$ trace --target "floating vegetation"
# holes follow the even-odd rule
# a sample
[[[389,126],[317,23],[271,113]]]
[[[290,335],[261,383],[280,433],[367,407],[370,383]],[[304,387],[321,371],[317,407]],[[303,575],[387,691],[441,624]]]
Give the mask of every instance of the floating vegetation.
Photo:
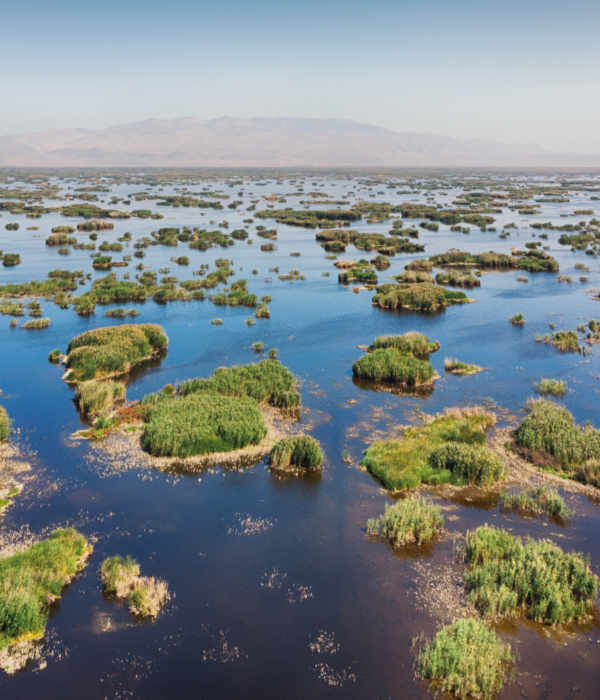
[[[78,382],[118,375],[127,373],[135,365],[157,354],[166,348],[168,340],[161,327],[153,324],[114,326],[88,331],[72,339],[67,347],[65,365],[69,370],[65,376],[67,382]]]
[[[40,318],[38,319],[32,319],[21,325],[21,328],[28,330],[37,330],[44,329],[48,328],[51,324],[51,319],[47,318]]]
[[[0,303],[0,313],[3,315],[8,315],[17,317],[21,317],[25,315],[25,311],[22,303],[14,301],[4,301]]]
[[[375,519],[369,519],[367,523],[367,531],[369,535],[381,537],[389,541],[393,547],[402,547],[408,544],[420,545],[429,542],[441,534],[444,524],[444,520],[439,507],[423,498],[410,496],[390,506],[386,504],[384,514]]]
[[[483,369],[478,365],[461,362],[454,358],[445,358],[444,363],[445,371],[450,372],[456,375],[468,375],[480,372]]]
[[[360,261],[357,266],[346,270],[338,274],[338,282],[343,283],[358,282],[368,284],[377,284],[378,279],[375,270],[365,261]]]
[[[413,640],[413,649],[416,653],[415,671],[418,676],[431,682],[435,691],[440,690],[451,693],[462,699],[473,697],[489,700],[501,689],[507,680],[512,680],[516,658],[511,651],[510,645],[503,643],[500,637],[483,622],[473,618],[458,620],[441,628],[432,640],[425,638],[424,634]]]
[[[127,309],[123,307],[107,310],[104,314],[105,317],[120,318],[124,318],[128,316],[133,317],[138,316],[140,312],[135,309]]]
[[[465,535],[465,562],[471,568],[465,575],[465,586],[469,594],[469,601],[487,618],[514,617],[524,614],[538,622],[554,624],[563,624],[575,619],[579,620],[586,619],[594,610],[599,578],[591,572],[589,561],[582,555],[577,553],[567,554],[550,540],[523,540],[499,529],[485,525]]]
[[[554,258],[542,251],[537,250],[519,251],[513,250],[513,255],[498,253],[492,251],[474,255],[456,249],[452,249],[445,253],[431,256],[430,260],[435,266],[456,265],[497,269],[509,269],[518,268],[532,272],[553,271],[558,271],[558,263]]]
[[[129,556],[125,559],[119,556],[114,556],[103,560],[100,571],[101,579],[104,590],[115,595],[120,598],[127,598],[131,612],[142,617],[156,617],[165,603],[171,598],[168,589],[168,585],[164,580],[151,577],[140,577],[140,565]]]
[[[423,283],[434,284],[434,278],[428,273],[429,272],[409,269],[393,278],[403,284],[419,284]]]
[[[509,319],[512,324],[515,325],[524,325],[525,321],[523,314],[519,313]]]
[[[43,636],[50,611],[51,602],[59,599],[66,584],[70,583],[77,573],[84,567],[91,548],[84,536],[72,529],[58,529],[49,537],[16,554],[0,559],[0,609],[3,613],[0,617],[0,654],[4,663],[6,659],[6,655],[10,656],[10,647],[22,641],[39,639]]]
[[[542,485],[528,489],[524,491],[513,493],[503,492],[500,497],[500,504],[508,508],[511,508],[519,512],[524,512],[536,514],[546,514],[557,517],[565,518],[569,518],[571,514],[564,501],[556,489],[543,483]]]
[[[312,470],[320,468],[323,460],[323,453],[320,445],[314,438],[304,435],[297,435],[283,438],[277,442],[271,451],[270,456],[270,466],[277,469],[294,471],[301,470]]]
[[[549,395],[558,397],[562,397],[566,394],[567,388],[567,382],[563,380],[549,379],[542,379],[538,382],[534,382],[533,385],[536,392],[542,396]]]
[[[485,430],[495,424],[495,415],[477,410],[463,410],[454,409],[435,417],[428,424],[421,427],[406,427],[402,439],[376,442],[367,450],[362,464],[389,489],[400,490],[415,488],[421,483],[436,485],[451,483],[458,485],[470,484],[488,486],[503,477],[503,466],[498,457],[485,446],[486,439]]]
[[[5,441],[9,435],[11,430],[10,424],[10,420],[8,414],[6,410],[3,406],[0,406],[0,443]]]

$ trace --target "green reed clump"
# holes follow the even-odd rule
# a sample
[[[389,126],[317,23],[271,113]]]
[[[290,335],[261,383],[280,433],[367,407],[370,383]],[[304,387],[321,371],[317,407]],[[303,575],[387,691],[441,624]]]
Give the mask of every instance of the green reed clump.
[[[514,493],[503,492],[500,498],[501,504],[507,507],[512,508],[518,511],[526,511],[534,513],[546,513],[553,516],[565,518],[570,517],[571,512],[556,489],[545,484],[543,484],[520,492]]]
[[[76,574],[84,565],[84,560],[90,549],[85,537],[72,529],[56,530],[49,538],[33,545],[28,549],[0,560],[0,650],[22,638],[37,638],[43,635],[49,615],[49,604],[59,598],[65,585],[71,581]]]
[[[7,267],[11,266],[15,266],[21,263],[20,254],[5,253],[2,257],[2,262],[3,266]]]
[[[429,458],[429,463],[433,469],[441,471],[446,470],[453,473],[453,482],[457,484],[466,483],[479,486],[488,486],[503,478],[504,474],[504,467],[499,457],[485,447],[456,442],[448,442],[433,450]]]
[[[481,281],[478,278],[467,272],[450,271],[445,273],[437,273],[435,280],[438,285],[444,285],[459,286],[471,288],[481,285]]]
[[[51,323],[51,319],[47,318],[43,318],[41,319],[37,319],[29,320],[20,327],[27,330],[33,330],[44,329],[49,327]]]
[[[563,380],[547,379],[542,378],[539,382],[533,382],[534,390],[542,396],[549,395],[558,397],[562,397],[566,394],[567,388],[567,382]]]
[[[105,380],[103,381],[92,381],[82,382],[78,384],[75,397],[79,404],[80,409],[84,414],[101,412],[116,403],[125,399],[125,384],[111,380]]]
[[[471,698],[490,700],[503,686],[507,679],[512,679],[516,657],[512,654],[510,645],[502,643],[501,638],[482,621],[471,618],[456,621],[441,628],[432,640],[426,639],[423,634],[413,640],[413,648],[416,652],[415,669],[418,676],[432,682],[434,688],[453,694],[462,699]]]
[[[7,412],[4,407],[0,406],[0,442],[4,442],[10,433],[10,420]]]
[[[428,337],[419,332],[414,331],[410,331],[400,335],[393,336],[391,335],[377,337],[369,348],[369,352],[379,349],[394,348],[402,354],[411,354],[417,357],[421,357],[437,351],[440,347],[439,341],[430,342]]]
[[[452,472],[450,468],[439,469],[431,465],[431,457],[435,450],[448,443],[463,443],[474,447],[478,446],[484,455],[489,451],[483,447],[486,441],[485,430],[495,424],[495,416],[490,413],[453,411],[436,417],[426,425],[419,427],[410,426],[404,430],[402,440],[385,440],[377,442],[367,449],[362,464],[388,488],[394,490],[414,489],[422,483],[437,485],[445,483],[455,483],[463,486],[466,481],[463,471]],[[451,466],[455,463],[448,462],[447,466]]]
[[[496,528],[485,525],[472,532],[468,532],[465,541],[465,560],[470,569],[465,575],[465,586],[469,594],[469,600],[487,617],[515,617],[523,613],[535,621],[562,625],[574,619],[583,619],[594,611],[599,578],[591,572],[589,561],[579,553],[567,554],[550,540],[522,540]]]
[[[466,375],[476,373],[482,369],[479,365],[464,363],[455,358],[444,358],[444,364],[445,370],[458,375]]]
[[[523,315],[524,314],[519,313],[509,319],[512,324],[515,325],[522,325],[525,323],[525,319]]]
[[[522,422],[517,432],[517,438],[519,443],[534,452],[543,451],[555,457],[561,464],[564,470],[568,472],[578,465],[582,465],[588,461],[600,462],[600,431],[589,427],[582,428],[576,424],[571,413],[566,409],[548,400],[541,399],[529,401],[527,406],[529,413]]]
[[[406,384],[410,386],[416,386],[428,381],[434,376],[433,366],[428,362],[420,360],[414,356],[401,354],[397,349],[390,347],[383,349],[378,349],[363,356],[353,364],[352,370],[355,377],[372,380]]]
[[[126,373],[134,365],[149,357],[156,352],[166,347],[168,340],[161,327],[154,324],[145,324],[135,325],[128,324],[120,326],[113,326],[89,331],[72,339],[67,348],[65,365],[72,370],[67,377],[67,381],[84,381],[103,377],[108,375]]]
[[[170,597],[168,590],[168,585],[164,580],[140,576],[140,565],[129,556],[125,559],[119,556],[114,556],[105,559],[101,566],[100,572],[103,588],[108,592],[112,593],[121,598],[127,597],[131,612],[142,617],[154,617],[159,613],[161,608]]]
[[[300,405],[300,395],[296,388],[296,381],[293,374],[277,360],[269,359],[254,364],[238,365],[228,368],[222,367],[217,369],[210,379],[198,378],[186,381],[180,385],[178,393],[182,396],[198,392],[216,392],[227,396],[250,397],[261,403],[267,403],[280,408],[294,408]]]
[[[467,299],[466,295],[462,292],[452,292],[428,283],[403,284],[399,285],[387,283],[377,287],[372,303],[382,308],[394,309],[403,307],[426,311],[445,307],[454,301],[463,301]]]
[[[317,469],[321,466],[323,459],[323,452],[320,445],[313,437],[303,435],[282,438],[276,443],[270,453],[270,465],[275,468],[282,469],[298,468],[301,469]]]
[[[369,519],[367,523],[367,533],[385,538],[395,547],[400,547],[413,543],[418,545],[430,541],[440,534],[444,525],[444,519],[439,507],[420,497],[409,497],[392,505],[385,504],[385,513],[376,519]]]
[[[265,435],[267,431],[256,400],[245,396],[228,396],[210,391],[202,391],[159,401],[152,410],[142,436],[142,445],[150,454],[172,457],[186,457],[218,452],[225,452],[242,448],[250,444],[258,444]]]
[[[338,280],[340,283],[359,282],[370,284],[377,284],[377,274],[371,267],[363,266],[354,267],[339,273]]]
[[[0,303],[0,313],[3,315],[8,315],[18,317],[24,316],[25,312],[22,302],[8,300]]]

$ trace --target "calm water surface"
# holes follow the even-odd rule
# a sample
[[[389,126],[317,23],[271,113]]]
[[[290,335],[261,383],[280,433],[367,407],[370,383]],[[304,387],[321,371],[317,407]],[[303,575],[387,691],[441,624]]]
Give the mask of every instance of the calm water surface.
[[[36,453],[34,468],[37,476],[1,523],[5,532],[27,527],[35,533],[70,524],[96,540],[92,562],[64,594],[47,625],[48,663],[42,671],[32,667],[12,677],[0,676],[0,693],[14,700],[88,698],[193,699],[258,698],[431,698],[427,685],[414,679],[411,640],[422,631],[433,634],[444,613],[417,599],[421,564],[440,571],[452,562],[452,534],[426,551],[400,554],[366,536],[366,520],[381,513],[391,498],[358,464],[373,432],[413,420],[417,410],[432,414],[448,406],[492,400],[517,415],[541,376],[567,380],[570,390],[563,403],[578,420],[600,425],[598,349],[590,356],[562,354],[550,346],[534,342],[534,334],[550,332],[549,322],[567,330],[600,315],[600,306],[584,290],[599,287],[598,260],[558,245],[559,232],[549,231],[550,252],[574,283],[558,284],[556,274],[486,273],[479,288],[466,293],[478,303],[454,306],[441,313],[385,312],[371,306],[371,292],[352,293],[337,283],[337,271],[315,239],[315,231],[256,221],[279,231],[275,253],[260,252],[261,239],[206,251],[151,246],[143,262],[158,270],[176,253],[192,258],[188,269],[171,264],[171,273],[186,278],[203,263],[227,256],[255,294],[272,294],[271,319],[246,326],[249,309],[216,307],[210,302],[138,303],[139,321],[162,324],[171,340],[165,360],[132,376],[127,398],[136,399],[168,383],[211,374],[216,367],[254,361],[253,341],[264,341],[302,382],[303,419],[323,446],[327,460],[320,478],[283,478],[268,471],[264,461],[243,471],[215,469],[191,476],[145,471],[132,462],[119,472],[105,468],[89,444],[73,442],[69,436],[82,425],[60,368],[47,363],[47,354],[85,330],[122,321],[102,318],[103,306],[89,319],[42,301],[53,326],[39,333],[8,328],[9,317],[2,317],[2,401],[20,434],[18,439]],[[520,651],[517,680],[501,692],[500,698],[596,698],[600,680],[600,630],[596,621],[559,632],[520,620],[499,629]],[[363,353],[355,347],[383,334],[398,334],[417,329],[442,343],[431,361],[442,377],[428,397],[378,392],[352,381],[351,364]],[[488,522],[590,554],[594,571],[600,562],[600,511],[583,496],[567,496],[577,514],[569,526],[503,514],[493,500],[472,495],[450,503],[448,529],[459,533]],[[0,234],[0,249],[21,253],[23,263],[16,268],[0,268],[0,284],[43,278],[51,268],[90,269],[89,251],[74,251],[64,260],[43,243],[51,228],[67,221],[57,213],[35,221],[5,213]],[[155,622],[136,623],[125,606],[102,595],[98,574],[100,562],[109,554],[133,555],[146,575],[165,577],[175,596]],[[532,239],[526,218],[508,210],[496,216],[498,232],[419,231],[428,255],[450,249],[508,252]],[[206,226],[228,220],[232,231],[249,213],[160,208],[165,219],[116,221],[114,232],[99,232],[98,243],[131,231],[134,240],[162,226]],[[587,194],[564,204],[547,204],[538,220],[573,223],[559,216],[576,208],[600,208]],[[447,355],[484,366],[486,371],[467,379],[444,375],[443,360]],[[292,191],[290,184],[245,188],[244,209],[249,196]],[[271,268],[300,269],[306,281],[281,282]],[[414,255],[397,255],[379,280],[401,272]],[[337,198],[355,183],[338,181],[323,188]],[[333,643],[334,654],[311,647],[323,632]],[[391,225],[360,222],[353,229],[387,233]],[[502,226],[514,220],[519,226],[506,241],[497,238]],[[576,262],[589,264],[589,284],[580,283]],[[397,202],[420,198],[387,194],[371,201]],[[524,327],[513,327],[507,319],[520,311],[527,318]],[[121,197],[137,189],[122,184],[110,193]],[[249,516],[260,532],[248,534],[242,522]],[[349,247],[345,258],[374,257]],[[12,220],[21,223],[17,233],[3,230]],[[130,206],[157,209],[153,201]],[[225,321],[221,328],[210,324],[218,315]],[[352,465],[341,460],[344,451],[352,455]],[[30,224],[39,224],[38,232],[25,231]],[[450,201],[457,191],[435,201]]]

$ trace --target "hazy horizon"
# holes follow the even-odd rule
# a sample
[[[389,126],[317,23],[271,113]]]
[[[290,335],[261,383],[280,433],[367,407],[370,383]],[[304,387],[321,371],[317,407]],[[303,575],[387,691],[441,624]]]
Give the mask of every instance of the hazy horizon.
[[[511,144],[535,144],[555,152],[600,153],[600,98],[593,88],[599,51],[594,31],[600,17],[599,4],[581,0],[568,4],[531,2],[484,6],[465,0],[450,5],[439,1],[393,3],[386,1],[278,4],[265,0],[249,5],[231,0],[217,5],[184,1],[169,4],[129,2],[126,6],[109,0],[99,13],[95,7],[64,0],[49,6],[33,0],[9,6],[4,15],[5,32],[0,54],[9,69],[3,77],[5,106],[0,115],[0,136],[52,129],[98,129],[150,119],[172,119],[190,115],[209,120],[225,115],[243,118],[260,117],[342,118],[399,132],[431,133],[462,139],[486,139]]]

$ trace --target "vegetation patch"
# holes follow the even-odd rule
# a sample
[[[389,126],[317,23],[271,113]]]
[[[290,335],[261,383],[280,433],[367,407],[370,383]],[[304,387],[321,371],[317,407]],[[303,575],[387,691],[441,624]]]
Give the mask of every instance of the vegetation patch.
[[[101,381],[86,381],[78,383],[75,397],[83,414],[90,414],[102,412],[111,407],[117,403],[125,400],[125,384],[108,379]]]
[[[467,272],[451,271],[450,272],[438,273],[435,279],[437,284],[442,285],[458,286],[470,288],[481,286],[481,280]]]
[[[127,325],[107,327],[86,332],[72,339],[67,348],[65,364],[70,371],[64,376],[68,382],[79,382],[127,373],[134,366],[158,353],[167,346],[168,340],[161,327],[153,324]]]
[[[431,363],[419,359],[411,355],[402,354],[394,347],[375,349],[362,357],[353,364],[352,370],[355,377],[359,378],[405,385],[414,387],[433,380],[435,372]]]
[[[373,300],[373,304],[386,309],[404,308],[427,311],[442,309],[452,303],[457,303],[469,301],[463,292],[445,290],[430,283],[408,284],[402,284],[398,285],[386,283],[377,287]]]
[[[250,397],[230,396],[208,391],[200,391],[184,395],[160,398],[151,410],[142,437],[142,447],[153,455],[171,457],[187,457],[218,452],[226,452],[259,443],[267,432],[257,401]]]
[[[393,547],[402,547],[409,544],[419,545],[429,542],[441,534],[444,524],[444,519],[439,507],[420,497],[408,497],[392,505],[386,504],[384,514],[375,519],[369,519],[367,523],[367,534],[381,537],[389,541]]]
[[[587,618],[594,611],[599,578],[591,572],[589,561],[579,553],[567,554],[550,540],[523,540],[499,529],[485,525],[472,532],[468,532],[465,541],[465,562],[471,568],[465,575],[465,584],[471,602],[487,618],[514,617],[524,614],[537,622],[560,624]]]
[[[503,492],[500,497],[500,501],[503,506],[513,509],[518,512],[538,514],[546,514],[557,517],[564,518],[570,518],[571,512],[556,489],[545,484],[535,487],[530,488],[525,491],[513,493]]]
[[[566,394],[567,388],[567,382],[563,380],[549,379],[542,379],[538,382],[534,382],[533,386],[536,392],[542,396],[550,395],[551,396],[562,397]]]
[[[10,424],[10,420],[8,414],[6,410],[3,406],[0,406],[0,443],[5,441],[9,435],[11,430]]]
[[[470,483],[477,485],[488,485],[503,476],[503,468],[498,458],[485,446],[486,440],[485,430],[495,424],[495,415],[475,409],[461,411],[455,409],[437,416],[421,427],[409,426],[404,431],[402,439],[376,442],[368,449],[362,464],[389,489],[400,490],[414,488],[423,483],[437,485],[448,483],[463,485]],[[444,448],[448,444],[450,449]]]
[[[483,622],[472,617],[456,621],[441,628],[432,640],[426,639],[424,635],[413,640],[413,649],[416,653],[415,668],[416,674],[423,679],[431,681],[434,689],[454,694],[459,698],[479,698],[483,700],[490,700],[514,674],[514,665],[516,660],[509,645],[502,643],[500,637]]]
[[[85,565],[85,561],[92,548],[84,537],[73,529],[55,530],[49,538],[33,545],[28,549],[0,560],[0,652],[22,640],[39,638],[43,636],[50,611],[50,604],[61,596],[63,589]]]
[[[417,357],[424,357],[436,351],[440,348],[440,343],[437,341],[430,342],[429,338],[420,332],[414,331],[410,331],[402,335],[392,335],[380,336],[376,338],[368,349],[369,352],[379,349],[395,348],[402,354],[411,354]]]
[[[165,603],[171,598],[166,581],[150,577],[140,577],[140,565],[129,556],[124,559],[118,555],[105,559],[101,566],[100,572],[102,584],[105,591],[113,594],[120,598],[127,598],[131,612],[141,617],[156,617]]]
[[[270,464],[273,468],[292,471],[317,469],[321,466],[323,459],[323,452],[320,445],[314,438],[304,435],[297,435],[283,438],[277,442],[271,451],[270,456]]]
[[[455,358],[445,358],[444,361],[445,370],[453,374],[461,376],[462,375],[470,375],[482,371],[482,367],[474,364],[468,364],[460,361]]]

